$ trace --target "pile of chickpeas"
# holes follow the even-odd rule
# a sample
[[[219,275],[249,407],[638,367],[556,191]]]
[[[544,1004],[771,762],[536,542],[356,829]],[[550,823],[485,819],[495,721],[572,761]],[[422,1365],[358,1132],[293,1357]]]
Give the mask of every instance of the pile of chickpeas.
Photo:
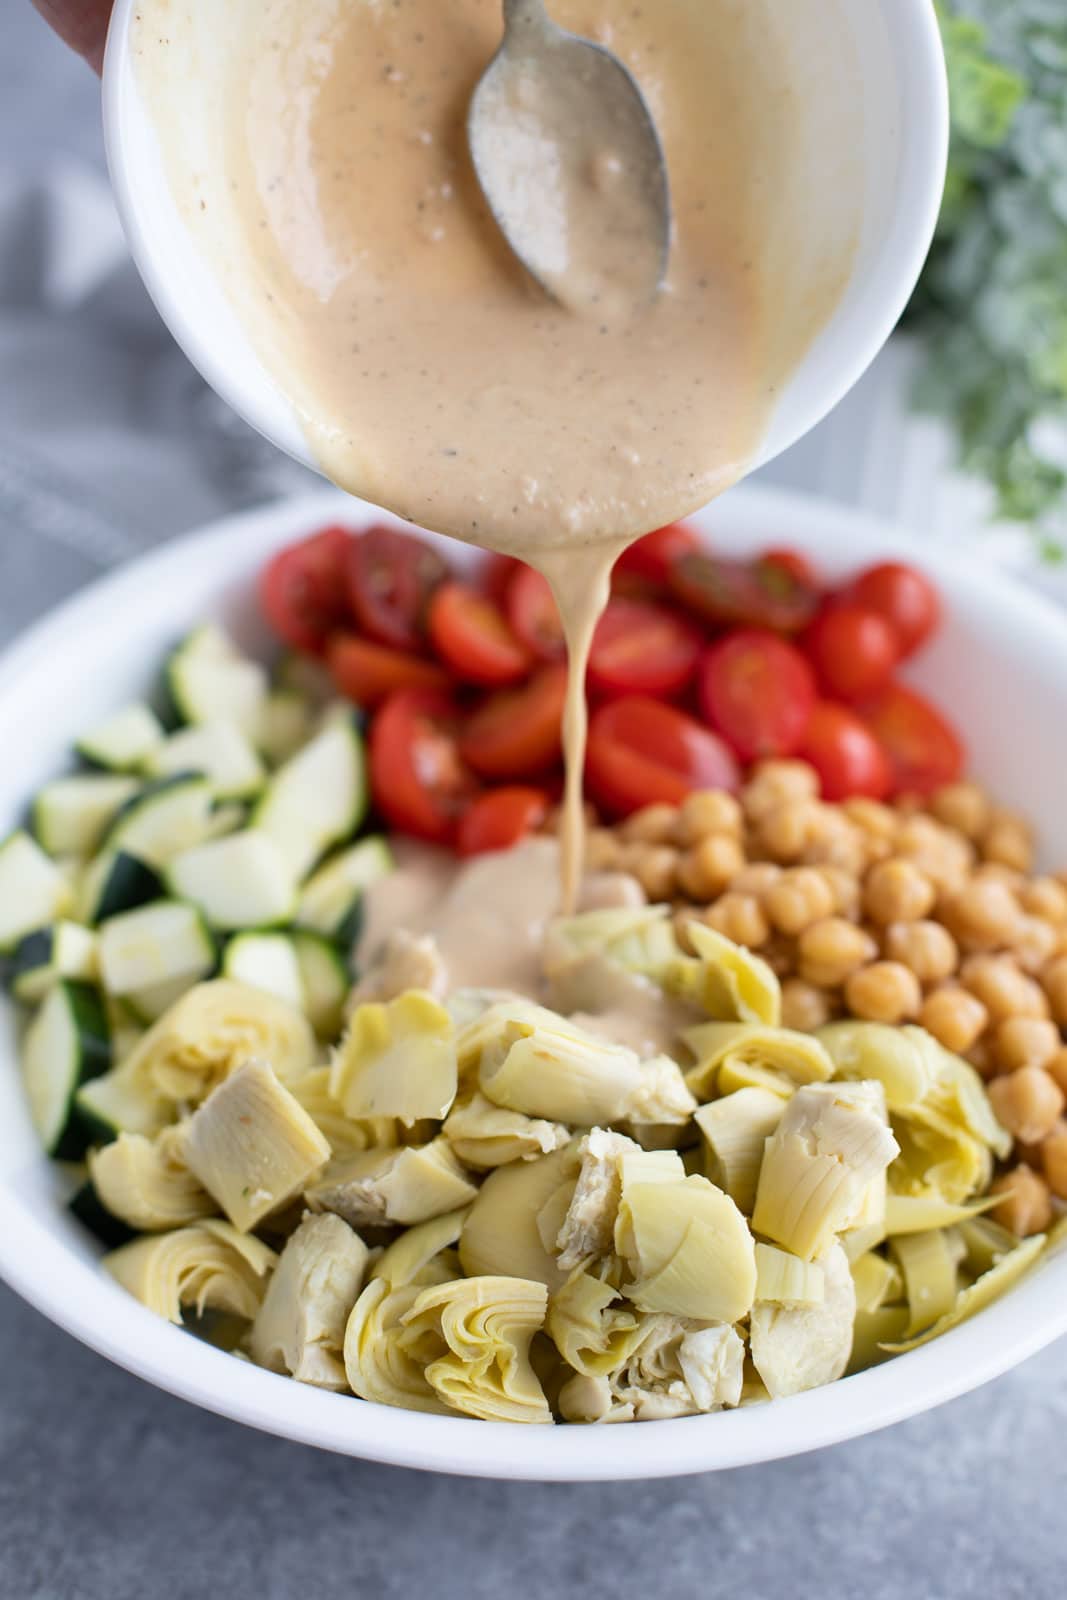
[[[651,805],[612,829],[592,829],[588,865],[594,871],[624,870],[638,879],[650,900],[674,902],[680,937],[694,915],[732,940],[761,953],[782,980],[784,1025],[805,1031],[845,1016],[892,1024],[917,1022],[981,1073],[997,1117],[1016,1139],[1015,1153],[992,1187],[1002,1198],[991,1214],[1020,1236],[1043,1230],[1053,1218],[1053,1197],[1067,1202],[1067,985],[1067,876],[1033,876],[1033,840],[1025,819],[995,806],[978,784],[960,782],[922,799],[906,797],[891,805],[860,798],[833,805],[820,799],[817,774],[803,761],[769,761],[754,768],[739,797],[716,791],[692,793],[681,806]]]

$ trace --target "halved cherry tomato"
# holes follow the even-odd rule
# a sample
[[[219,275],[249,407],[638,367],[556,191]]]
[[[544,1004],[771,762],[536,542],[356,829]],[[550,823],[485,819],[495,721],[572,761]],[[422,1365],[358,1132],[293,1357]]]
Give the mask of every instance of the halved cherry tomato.
[[[761,627],[784,633],[797,632],[810,621],[818,606],[818,591],[775,563],[759,559],[749,562],[721,560],[699,552],[684,554],[670,569],[670,587],[678,599],[700,619],[716,624]]]
[[[428,619],[430,639],[437,654],[454,675],[463,682],[489,687],[497,687],[513,683],[526,676],[531,664],[529,653],[512,632],[498,606],[486,596],[459,581],[449,581],[438,588],[431,601]]]
[[[907,659],[928,639],[938,626],[941,615],[941,603],[937,590],[925,575],[909,564],[897,562],[883,562],[863,571],[841,592],[840,600],[878,612],[892,627],[898,642],[898,659]]]
[[[959,779],[965,766],[965,751],[959,736],[938,710],[920,694],[896,682],[860,708],[863,718],[885,751],[892,769],[894,787],[901,792],[925,793]]]
[[[372,720],[369,745],[371,786],[375,805],[392,827],[435,843],[453,844],[459,819],[477,792],[477,782],[462,760],[455,737],[460,714],[450,697],[431,690],[398,690],[388,697]]]
[[[607,813],[622,817],[653,803],[679,804],[693,790],[715,788],[736,791],[741,778],[733,754],[718,737],[679,709],[647,697],[637,696],[611,701],[595,713],[591,723],[585,776],[590,794]]]
[[[399,689],[424,688],[447,692],[451,686],[448,674],[438,663],[347,634],[336,634],[330,640],[327,649],[327,663],[338,689],[358,705],[367,708],[374,708],[390,693]]]
[[[352,611],[362,631],[380,643],[402,650],[416,650],[422,646],[425,617],[430,596],[448,575],[448,568],[440,554],[423,540],[387,526],[373,526],[356,539],[352,545],[347,564],[348,589]]]
[[[509,849],[540,827],[547,815],[548,801],[544,792],[534,788],[514,786],[490,791],[474,801],[460,821],[457,836],[457,850],[461,857]]]
[[[820,588],[820,579],[814,564],[803,552],[788,546],[776,546],[768,549],[762,553],[761,559],[764,563],[777,566],[797,581],[815,589]]]
[[[632,543],[617,560],[615,574],[626,574],[657,584],[666,584],[671,567],[682,556],[696,550],[699,545],[699,536],[693,527],[683,522],[677,522],[653,531]]]
[[[567,680],[567,667],[561,665],[542,668],[521,688],[492,695],[469,719],[459,741],[462,757],[477,773],[490,778],[514,778],[538,775],[552,768],[560,760],[562,722]]]
[[[864,699],[880,691],[888,682],[898,659],[899,649],[896,633],[881,614],[856,604],[830,605],[822,611],[804,633],[800,642],[813,665],[825,694],[848,702]]]
[[[734,751],[744,760],[792,755],[802,743],[816,698],[815,680],[811,667],[798,650],[777,635],[765,630],[737,630],[708,649],[700,667],[699,690],[701,708],[710,725],[723,735]]]
[[[504,606],[509,585],[516,573],[525,570],[525,564],[513,556],[494,552],[487,555],[477,571],[477,579],[480,587],[500,606]]]
[[[272,628],[285,643],[296,649],[316,654],[324,648],[328,636],[349,619],[349,601],[346,583],[346,564],[355,536],[341,526],[332,526],[280,550],[267,564],[260,579],[260,596],[263,609]]]
[[[513,632],[537,660],[555,662],[565,658],[566,648],[561,619],[550,585],[541,573],[525,565],[517,564],[517,570],[511,575],[504,602],[505,611]]]
[[[604,695],[644,694],[668,698],[680,692],[694,676],[703,643],[701,630],[677,612],[645,601],[616,597],[611,599],[597,626],[591,650],[588,673],[589,688]]]
[[[838,801],[858,795],[882,800],[892,789],[892,773],[886,753],[868,726],[850,708],[827,701],[818,703],[812,712],[805,737],[798,753],[815,768],[819,776],[823,798],[829,801]]]

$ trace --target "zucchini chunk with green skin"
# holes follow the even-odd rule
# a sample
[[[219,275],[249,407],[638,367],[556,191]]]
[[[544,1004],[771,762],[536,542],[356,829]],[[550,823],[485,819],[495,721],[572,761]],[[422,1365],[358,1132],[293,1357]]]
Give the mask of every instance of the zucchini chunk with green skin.
[[[255,743],[270,764],[277,766],[290,759],[310,738],[313,728],[313,711],[307,700],[300,694],[292,690],[279,689],[272,692],[262,705],[255,731]]]
[[[198,910],[193,906],[176,901],[160,901],[110,919],[101,926],[99,937],[99,959],[103,983],[110,994],[120,996],[183,977],[199,978],[207,975],[216,965],[215,946]]]
[[[42,1000],[54,983],[64,978],[92,983],[98,978],[97,937],[92,930],[70,921],[59,921],[49,928],[39,930],[21,940],[11,959],[10,978],[12,991],[16,998],[25,1003],[35,1003]]]
[[[91,1180],[86,1180],[73,1195],[68,1203],[67,1209],[106,1249],[113,1250],[130,1241],[136,1236],[134,1230],[108,1212],[100,1202]]]
[[[263,1061],[249,1060],[215,1089],[187,1122],[182,1154],[191,1170],[237,1228],[247,1233],[265,1216],[303,1190],[331,1156],[330,1145],[302,1106],[283,1086],[272,1068]]]
[[[164,730],[156,714],[145,704],[135,703],[105,718],[77,741],[76,750],[85,760],[102,769],[119,773],[143,770],[148,759],[165,738]]]
[[[163,883],[155,869],[140,858],[123,850],[103,852],[90,863],[79,888],[77,909],[80,920],[92,926],[161,898],[164,893]]]
[[[73,896],[69,879],[27,833],[19,830],[0,843],[0,953],[10,953],[24,937],[52,923],[70,910]]]
[[[149,1309],[174,1324],[181,1325],[183,1308],[194,1309],[199,1316],[207,1309],[230,1313],[250,1321],[256,1316],[270,1276],[278,1259],[274,1251],[254,1237],[244,1235],[223,1220],[208,1218],[195,1225],[164,1233],[140,1237],[105,1256],[102,1264],[117,1282]]]
[[[350,984],[348,963],[342,950],[327,937],[307,931],[295,930],[288,936],[297,962],[302,994],[303,1009],[316,1033],[322,1039],[334,1039],[340,1032],[344,1021],[345,1003]]]
[[[289,1375],[301,1382],[337,1392],[348,1388],[343,1359],[345,1329],[363,1283],[368,1260],[367,1246],[338,1215],[306,1216],[286,1243],[252,1328],[250,1345],[253,1361],[269,1370]]]
[[[304,993],[300,967],[292,941],[283,933],[242,933],[230,939],[223,954],[222,967],[223,976],[275,995],[297,1009],[304,1009]]]
[[[131,1018],[143,1029],[151,1026],[175,1006],[178,1002],[199,980],[198,974],[188,973],[175,978],[134,990],[123,996],[122,1000]]]
[[[89,1141],[89,1130],[78,1115],[76,1096],[80,1086],[106,1072],[110,1066],[110,1043],[103,1003],[97,990],[88,984],[59,981],[51,991],[25,1035],[22,1050],[22,1070],[33,1122],[47,1154],[59,1159],[74,1160],[83,1155]]]
[[[183,723],[194,724],[225,721],[232,723],[251,736],[255,732],[268,691],[268,675],[260,664],[242,656],[219,629],[207,625],[186,638],[172,655],[165,670],[166,688],[177,715]]]
[[[185,773],[159,779],[147,785],[121,809],[103,841],[103,848],[108,851],[121,850],[138,857],[155,867],[161,866],[173,856],[201,841],[209,828],[214,799],[210,783],[200,773]]]
[[[428,995],[414,989],[389,1002],[362,1004],[353,1014],[347,1032],[333,1057],[329,1090],[348,1116],[356,1118],[396,1116],[409,1125],[423,1118],[444,1119],[454,1100],[458,1081],[455,1030],[449,1013]]]
[[[153,1135],[165,1127],[174,1114],[173,1105],[161,1095],[143,1075],[132,1071],[128,1062],[122,1062],[112,1070],[83,1084],[76,1093],[76,1107],[79,1118],[86,1129],[91,1143],[109,1142],[123,1131]]]
[[[212,925],[223,930],[266,927],[290,920],[295,906],[296,886],[291,867],[273,839],[259,829],[250,829],[186,850],[171,860],[165,877],[173,895],[197,905]]]
[[[88,774],[54,780],[38,791],[33,804],[33,830],[40,844],[51,855],[89,856],[94,852],[119,811],[142,787],[135,778],[103,774]]]
[[[321,934],[349,947],[355,944],[361,931],[363,898],[367,889],[394,870],[394,857],[386,839],[377,836],[364,839],[355,845],[328,858],[305,883],[301,891],[295,920],[298,926]]]
[[[245,734],[235,725],[225,722],[215,722],[182,729],[171,735],[149,758],[145,769],[156,776],[195,771],[203,775],[211,785],[215,798],[221,800],[250,798],[259,792],[266,779],[265,769],[255,749]]]
[[[368,806],[368,790],[363,742],[351,716],[330,723],[272,776],[253,815],[253,826],[271,836],[280,849],[295,879],[305,876],[325,852],[352,835],[363,820]]]

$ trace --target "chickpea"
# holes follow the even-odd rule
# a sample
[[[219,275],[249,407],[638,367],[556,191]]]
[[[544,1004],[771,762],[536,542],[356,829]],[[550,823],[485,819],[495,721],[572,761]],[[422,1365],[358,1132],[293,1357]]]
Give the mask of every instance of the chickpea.
[[[848,818],[865,836],[891,846],[898,830],[899,818],[892,808],[882,803],[866,797],[855,797],[845,801],[841,809]]]
[[[807,800],[780,804],[760,815],[756,827],[755,841],[760,852],[783,864],[799,862],[811,839],[813,821],[817,814],[816,802]]]
[[[1041,974],[1041,980],[1054,1020],[1061,1026],[1067,1026],[1067,953],[1056,957],[1045,967]]]
[[[974,861],[974,849],[968,840],[960,834],[942,826],[926,814],[916,814],[901,821],[896,840],[896,854],[914,862],[938,889],[947,890],[963,885]]]
[[[834,907],[834,895],[826,879],[814,868],[802,867],[785,871],[764,897],[764,906],[770,922],[779,932],[796,937],[813,923],[832,914]]]
[[[1026,972],[1038,974],[1044,969],[1057,950],[1059,939],[1056,927],[1038,917],[1026,916],[1021,921],[1018,935],[1012,946],[1012,952],[1021,968]]]
[[[964,1054],[964,1058],[979,1074],[986,1082],[997,1075],[997,1070],[990,1041],[987,1034],[970,1047]]]
[[[990,816],[990,807],[988,799],[983,790],[975,783],[966,782],[950,785],[940,789],[931,798],[928,809],[939,822],[976,841],[986,829]]]
[[[1046,1065],[1046,1069],[1063,1093],[1067,1096],[1067,1048],[1061,1046]]]
[[[612,871],[617,870],[621,865],[623,857],[623,847],[617,834],[612,829],[594,828],[587,835],[586,844],[585,867],[588,872]]]
[[[1041,1147],[1041,1160],[1044,1177],[1054,1195],[1061,1199],[1067,1199],[1067,1123],[1061,1120],[1047,1136]]]
[[[1052,1021],[1026,1017],[1013,1017],[1000,1022],[996,1028],[993,1041],[994,1056],[999,1071],[1012,1074],[1023,1068],[1045,1068],[1061,1048],[1059,1031]]]
[[[820,988],[834,988],[845,982],[857,969],[873,959],[878,950],[874,942],[864,930],[841,918],[827,917],[805,929],[798,942],[799,975],[806,981]]]
[[[942,981],[956,971],[959,961],[958,947],[948,930],[936,921],[922,919],[917,921],[892,923],[884,930],[884,953],[891,960],[899,962],[911,969],[921,984],[930,984]]]
[[[909,968],[896,962],[880,961],[859,969],[849,977],[845,985],[845,999],[849,1010],[855,1016],[866,1020],[895,1024],[915,1016],[919,1011],[922,999],[920,984]]]
[[[959,1055],[969,1051],[979,1039],[988,1022],[988,1012],[980,1000],[959,985],[951,984],[934,990],[922,1003],[918,1017],[919,1023],[947,1049]]]
[[[798,978],[788,978],[782,985],[781,993],[783,1026],[800,1031],[813,1031],[831,1020],[831,1008],[826,992]]]
[[[744,857],[739,840],[727,835],[710,835],[681,855],[677,867],[677,879],[680,889],[693,900],[706,902],[718,897],[744,865]]]
[[[771,862],[749,862],[730,881],[728,890],[741,894],[752,895],[762,900],[768,891],[781,877],[783,868]]]
[[[1022,914],[1010,889],[1004,884],[975,876],[961,888],[947,897],[944,909],[945,921],[963,948],[976,951],[1001,949],[1010,946],[1019,933]]]
[[[674,893],[679,864],[678,852],[669,846],[659,845],[635,846],[635,855],[630,868],[651,902],[668,901]]]
[[[741,799],[745,814],[753,821],[758,821],[784,804],[794,805],[818,797],[820,791],[819,780],[814,768],[802,761],[772,760],[760,763],[742,791]]]
[[[707,925],[735,943],[757,950],[767,942],[771,934],[771,928],[759,899],[751,895],[728,892],[720,897],[704,914],[702,919]]]
[[[927,916],[934,906],[936,894],[930,881],[915,864],[905,859],[891,858],[872,867],[867,875],[863,892],[863,905],[868,916],[876,922],[884,924],[917,921]]]
[[[961,980],[966,988],[982,1002],[994,1023],[1013,1017],[1033,1017],[1044,1018],[1049,1015],[1049,1005],[1044,992],[1037,982],[1023,973],[1011,956],[982,956],[969,957],[961,969]]]
[[[984,860],[1004,865],[1026,874],[1032,870],[1033,856],[1033,843],[1031,830],[1024,820],[1010,813],[997,812],[980,838],[979,845]]]
[[[1054,878],[1046,876],[1032,879],[1022,886],[1019,896],[1022,908],[1031,915],[1058,926],[1067,923],[1067,889]]]
[[[1020,1238],[1044,1231],[1052,1220],[1052,1208],[1048,1186],[1042,1178],[1023,1162],[994,1180],[990,1192],[1004,1197],[989,1213],[993,1219]]]
[[[804,863],[813,865],[828,864],[859,874],[867,866],[868,854],[864,836],[860,829],[850,822],[839,807],[819,803],[814,806],[810,816],[807,839],[803,848],[801,858]]]
[[[816,868],[829,885],[833,896],[833,913],[851,920],[857,920],[860,912],[861,896],[861,886],[858,877],[844,868],[830,864],[822,864]]]
[[[620,825],[620,837],[626,842],[656,845],[667,845],[674,842],[679,810],[670,804],[651,804],[633,813]]]
[[[1063,1094],[1049,1074],[1037,1066],[1025,1066],[1015,1071],[996,1077],[988,1086],[987,1092],[995,1114],[1002,1125],[1018,1139],[1030,1145],[1042,1140],[1055,1124],[1067,1103]]]
[[[796,942],[781,935],[774,934],[760,950],[759,955],[770,967],[779,980],[784,980],[795,973],[797,964],[796,951]]]
[[[720,834],[740,835],[743,823],[743,815],[740,803],[735,797],[723,791],[713,790],[691,792],[677,812],[673,841],[684,848],[695,845],[709,835]]]

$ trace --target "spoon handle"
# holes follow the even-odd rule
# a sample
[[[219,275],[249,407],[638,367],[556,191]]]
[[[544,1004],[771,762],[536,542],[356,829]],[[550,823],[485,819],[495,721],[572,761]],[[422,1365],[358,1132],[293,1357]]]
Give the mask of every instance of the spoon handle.
[[[505,26],[508,32],[521,28],[530,27],[544,29],[550,26],[550,21],[545,4],[545,0],[503,0],[503,6]]]

